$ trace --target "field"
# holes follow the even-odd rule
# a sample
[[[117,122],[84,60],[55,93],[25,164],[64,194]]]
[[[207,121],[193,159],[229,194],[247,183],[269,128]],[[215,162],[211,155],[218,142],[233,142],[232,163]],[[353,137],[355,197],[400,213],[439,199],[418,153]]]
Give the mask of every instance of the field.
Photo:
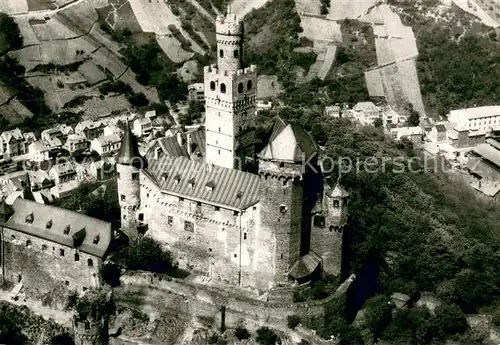
[[[54,10],[57,7],[52,0],[27,0],[29,12],[30,11],[50,10]]]
[[[320,0],[295,0],[296,8],[296,9],[299,14],[302,12],[316,14],[320,15],[320,9],[321,5]]]
[[[232,13],[235,13],[238,17],[242,18],[248,13],[252,11],[253,9],[257,9],[265,5],[269,0],[254,0],[250,1],[244,0],[233,0],[233,1],[231,5],[231,9]]]
[[[27,0],[0,0],[0,12],[3,12],[10,15],[23,13],[27,13],[28,11],[28,5]]]
[[[328,16],[329,19],[338,20],[347,19],[356,19],[364,14],[379,1],[377,0],[331,0],[330,4],[330,10]]]
[[[161,36],[157,36],[157,41],[159,45],[167,56],[175,63],[177,63],[188,60],[194,56],[194,53],[183,50],[180,43],[174,37],[170,35],[165,35]]]
[[[264,98],[269,98],[278,96],[283,91],[283,87],[279,82],[277,76],[273,75],[274,76],[264,75],[259,75],[258,77],[257,98],[261,99]]]
[[[329,41],[342,42],[342,37],[341,33],[340,24],[334,21],[324,19],[317,17],[306,16],[302,15],[301,18],[301,26],[304,31],[299,35],[306,37],[311,40],[325,40]]]

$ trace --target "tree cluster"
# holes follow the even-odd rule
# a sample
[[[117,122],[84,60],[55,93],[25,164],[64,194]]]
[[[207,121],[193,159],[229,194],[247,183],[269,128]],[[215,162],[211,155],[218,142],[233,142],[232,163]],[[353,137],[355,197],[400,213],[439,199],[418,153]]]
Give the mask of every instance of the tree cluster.
[[[161,273],[168,273],[173,267],[171,254],[167,251],[163,249],[161,245],[153,239],[149,237],[141,237],[134,240],[127,246],[120,247],[117,252],[113,253],[112,260],[119,265],[130,270],[140,270]]]

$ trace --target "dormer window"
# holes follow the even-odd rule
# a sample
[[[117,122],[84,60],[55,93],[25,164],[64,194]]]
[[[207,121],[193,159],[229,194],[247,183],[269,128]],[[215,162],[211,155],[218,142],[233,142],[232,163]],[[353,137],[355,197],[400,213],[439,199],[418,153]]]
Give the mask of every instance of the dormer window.
[[[46,225],[46,229],[51,229],[53,224],[53,221],[51,220],[49,220]]]
[[[340,207],[340,201],[338,200],[334,200],[333,203],[333,207],[338,208]]]
[[[64,235],[68,235],[71,229],[70,225],[69,225],[65,227],[64,231]]]
[[[189,180],[188,183],[188,184],[190,188],[194,188],[195,180],[194,178],[193,178]]]
[[[28,215],[25,220],[26,220],[26,223],[32,224],[34,221],[34,214],[32,213]]]
[[[214,187],[215,187],[215,183],[212,181],[208,182],[206,185],[206,189],[209,191],[213,191]]]
[[[243,192],[241,191],[239,191],[236,196],[237,199],[241,199],[243,195]]]
[[[162,182],[165,182],[168,177],[168,173],[165,172],[161,174],[161,178]]]
[[[181,176],[178,174],[174,177],[175,182],[178,184],[180,183]]]
[[[94,237],[93,244],[98,244],[100,240],[100,236],[98,233],[98,235]]]

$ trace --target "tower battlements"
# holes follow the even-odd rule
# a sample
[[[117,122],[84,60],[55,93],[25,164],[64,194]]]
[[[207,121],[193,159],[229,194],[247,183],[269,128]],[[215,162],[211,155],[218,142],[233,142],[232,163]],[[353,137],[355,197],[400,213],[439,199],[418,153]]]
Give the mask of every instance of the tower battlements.
[[[243,35],[244,29],[243,24],[236,15],[237,14],[229,13],[226,15],[218,15],[216,22],[216,33],[226,35]]]
[[[252,73],[257,73],[257,67],[256,65],[252,65],[244,69],[239,69],[236,71],[224,70],[220,70],[217,66],[216,64],[212,64],[212,65],[204,67],[204,72],[205,76],[222,76],[227,77],[233,75],[237,76],[241,76],[246,75]]]

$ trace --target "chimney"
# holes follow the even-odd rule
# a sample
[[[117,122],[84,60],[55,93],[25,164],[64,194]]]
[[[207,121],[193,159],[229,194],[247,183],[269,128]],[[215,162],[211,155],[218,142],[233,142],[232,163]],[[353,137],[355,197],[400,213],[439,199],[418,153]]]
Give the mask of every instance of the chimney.
[[[193,155],[192,154],[192,142],[191,133],[186,133],[187,141],[186,146],[187,144],[187,151],[189,156]]]
[[[481,180],[479,180],[478,183],[478,189],[481,189]]]
[[[179,131],[176,135],[177,135],[177,137],[178,145],[182,147],[183,145],[183,141],[182,132]]]

